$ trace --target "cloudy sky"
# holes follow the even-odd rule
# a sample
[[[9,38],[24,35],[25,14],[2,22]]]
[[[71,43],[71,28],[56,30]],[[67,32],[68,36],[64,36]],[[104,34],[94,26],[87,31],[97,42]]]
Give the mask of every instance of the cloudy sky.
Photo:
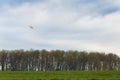
[[[120,0],[68,0],[0,0],[0,37],[1,35],[0,42],[0,49],[32,49],[44,49],[53,50],[57,49],[64,50],[77,50],[81,51],[85,50],[88,51],[92,51],[107,52],[107,53],[111,52],[116,53],[120,56]],[[31,25],[35,28],[33,29],[29,28],[30,24]]]

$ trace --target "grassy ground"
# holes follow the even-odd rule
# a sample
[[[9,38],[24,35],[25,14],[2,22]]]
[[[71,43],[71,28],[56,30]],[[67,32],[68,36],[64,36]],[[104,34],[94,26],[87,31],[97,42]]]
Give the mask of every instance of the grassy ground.
[[[0,80],[120,80],[120,71],[50,71],[44,72],[40,71],[36,72],[28,72],[22,71],[24,72],[0,72]]]

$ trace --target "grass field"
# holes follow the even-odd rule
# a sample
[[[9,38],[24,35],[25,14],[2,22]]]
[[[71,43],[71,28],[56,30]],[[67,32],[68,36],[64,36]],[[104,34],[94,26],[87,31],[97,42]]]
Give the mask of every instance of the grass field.
[[[28,72],[22,71],[24,72],[19,72],[15,71],[17,72],[0,72],[0,80],[120,80],[120,71],[51,71],[41,72],[43,71],[33,72],[35,71]]]

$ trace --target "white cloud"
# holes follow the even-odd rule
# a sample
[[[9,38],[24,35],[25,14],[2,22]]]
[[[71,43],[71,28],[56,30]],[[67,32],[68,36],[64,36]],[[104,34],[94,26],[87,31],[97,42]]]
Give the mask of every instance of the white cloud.
[[[11,37],[7,38],[11,41],[14,40],[13,46],[16,47],[22,46],[25,48],[24,46],[26,45],[26,47],[34,46],[37,44],[45,44],[59,48],[59,47],[63,49],[75,49],[80,50],[97,51],[114,52],[118,53],[120,52],[119,47],[120,41],[119,43],[120,38],[118,38],[120,34],[120,26],[119,28],[120,22],[119,24],[120,18],[120,12],[115,12],[105,15],[104,16],[96,13],[96,11],[93,15],[90,10],[95,8],[96,5],[82,5],[83,9],[82,7],[81,9],[79,4],[79,8],[72,8],[67,1],[61,0],[49,0],[48,2],[36,3],[37,4],[26,3],[16,7],[12,7],[10,6],[4,7],[4,11],[0,14],[0,35],[3,35],[4,37],[1,42],[2,46],[1,47],[7,44],[6,38],[6,37],[11,36]],[[29,29],[28,25],[32,25],[36,28],[32,29]],[[6,45],[10,47],[12,43],[10,45]],[[87,10],[87,7],[91,7],[89,8]],[[52,31],[48,30],[50,29],[54,31]],[[22,44],[16,44],[18,43],[16,42],[20,43]],[[98,9],[97,7],[96,10]]]
[[[3,15],[2,16],[4,15],[4,17],[7,23],[9,20],[11,23],[16,22],[18,24],[22,24],[27,25],[32,24],[36,25],[34,24],[40,25],[41,24],[45,24],[46,20],[47,22],[48,16],[49,12],[48,14],[47,12],[41,4],[40,7],[38,3],[37,5],[33,4],[33,5],[29,3],[25,3],[27,4],[24,4],[20,6],[14,7],[9,7],[11,6],[6,7]]]

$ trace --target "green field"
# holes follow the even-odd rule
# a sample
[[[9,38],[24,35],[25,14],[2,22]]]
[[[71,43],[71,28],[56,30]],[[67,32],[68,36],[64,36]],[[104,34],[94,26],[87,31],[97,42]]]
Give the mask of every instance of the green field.
[[[120,80],[120,71],[48,71],[44,72],[40,71],[36,72],[33,71],[29,72],[24,72],[26,71],[21,72],[16,71],[14,72],[0,72],[0,80]]]

